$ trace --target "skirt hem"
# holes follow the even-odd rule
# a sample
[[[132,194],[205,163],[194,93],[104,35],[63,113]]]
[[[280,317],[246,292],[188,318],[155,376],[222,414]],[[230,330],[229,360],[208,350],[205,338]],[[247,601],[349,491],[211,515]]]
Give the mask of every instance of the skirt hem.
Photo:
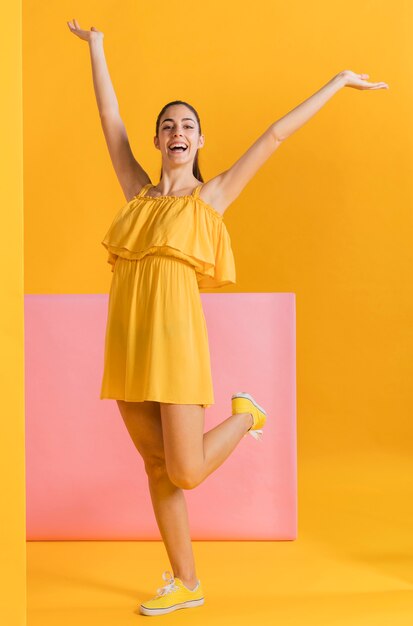
[[[128,402],[135,402],[154,401],[169,404],[195,404],[200,405],[205,408],[208,408],[216,402],[205,403],[193,401],[194,402],[186,402],[173,400],[169,400],[154,398],[146,397],[142,399],[133,399],[129,398],[127,399],[123,397],[116,397],[108,395],[101,395],[99,399],[102,400],[108,399],[115,400],[120,400]]]

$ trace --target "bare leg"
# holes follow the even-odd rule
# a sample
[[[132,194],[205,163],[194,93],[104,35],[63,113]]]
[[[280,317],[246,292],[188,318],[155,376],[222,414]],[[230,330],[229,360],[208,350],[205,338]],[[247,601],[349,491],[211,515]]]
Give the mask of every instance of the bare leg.
[[[183,489],[193,488],[219,467],[235,448],[253,423],[252,415],[248,413],[239,414],[231,416],[204,434],[204,408],[199,405],[181,405],[160,403],[165,455],[165,464],[170,478],[152,483],[151,492],[154,509],[173,569],[174,575],[178,577],[191,589],[196,585],[197,579],[193,554],[191,546],[190,533]],[[174,485],[178,491],[174,492]]]
[[[200,483],[216,469],[217,469],[230,454],[238,444],[253,423],[253,419],[251,413],[243,413],[231,416],[207,432],[203,436],[204,461],[200,478]]]
[[[170,562],[174,576],[178,576],[187,587],[192,588],[196,585],[197,581],[194,558],[190,535],[186,502],[183,490],[172,483],[166,470],[163,443],[162,428],[159,403],[155,402],[130,402],[118,401],[118,406],[125,425],[133,442],[143,458],[148,479],[148,483],[155,516]]]
[[[243,413],[232,415],[204,434],[204,409],[201,405],[189,404],[184,405],[160,403],[166,465],[172,482],[181,488],[190,489],[198,485],[209,475],[220,466],[235,448],[252,425],[253,419],[251,413]]]
[[[197,580],[194,556],[191,541],[186,501],[184,491],[171,482],[165,469],[157,472],[148,472],[148,482],[154,511],[158,526],[170,561],[174,576],[180,578],[185,585],[191,589],[196,586]]]
[[[186,502],[183,490],[171,482],[165,468],[157,472],[148,472],[149,485],[153,506],[158,525],[172,566],[174,575],[180,578],[186,586],[192,589],[197,583],[194,557],[192,548]],[[218,467],[234,448],[252,424],[252,416],[248,414],[242,414],[243,418],[238,418],[238,415],[229,417],[223,422],[204,434],[204,447],[206,451],[206,470],[208,475]]]
[[[197,578],[194,557],[191,541],[186,501],[183,489],[171,481],[166,467],[163,430],[159,403],[149,402],[138,403],[118,401],[118,406],[128,431],[136,447],[144,459],[150,493],[155,516],[171,565],[174,576],[179,577],[187,587],[192,588],[197,584]],[[190,408],[191,421],[193,425],[202,421],[202,429],[197,428],[203,442],[202,455],[206,476],[219,466],[236,446],[253,422],[250,413],[231,416],[203,435],[203,423],[204,409],[198,405],[185,405],[186,409]],[[183,405],[166,405],[178,409]],[[194,420],[192,410],[197,414]]]

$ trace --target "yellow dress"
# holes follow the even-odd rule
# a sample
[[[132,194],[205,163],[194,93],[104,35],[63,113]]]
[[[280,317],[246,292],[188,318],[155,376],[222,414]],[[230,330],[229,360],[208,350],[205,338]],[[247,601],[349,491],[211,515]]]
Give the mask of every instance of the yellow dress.
[[[235,283],[235,267],[230,238],[221,214],[199,197],[202,183],[194,189],[191,195],[150,197],[144,195],[153,184],[146,184],[140,192],[119,211],[101,243],[108,251],[107,262],[111,264],[113,273],[109,296],[105,343],[104,366],[100,398],[140,402],[147,400],[183,404],[199,404],[205,408],[214,404],[214,398],[207,328],[199,290]]]

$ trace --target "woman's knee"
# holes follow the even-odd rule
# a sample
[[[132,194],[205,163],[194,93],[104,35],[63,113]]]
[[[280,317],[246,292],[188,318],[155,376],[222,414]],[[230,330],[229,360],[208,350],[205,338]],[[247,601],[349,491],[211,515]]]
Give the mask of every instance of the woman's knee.
[[[182,489],[189,490],[193,489],[200,484],[199,476],[198,472],[194,472],[194,470],[189,471],[185,472],[179,471],[175,471],[171,470],[168,474],[172,483],[176,486]]]
[[[169,477],[167,470],[164,456],[155,455],[151,452],[148,451],[148,453],[143,455],[144,465],[146,473],[149,479],[156,482],[166,480],[164,479]]]
[[[177,487],[183,489],[192,489],[199,484],[198,477],[192,470],[184,470],[177,467],[167,467],[165,456],[154,455],[153,452],[148,452],[148,454],[143,456],[144,460],[145,470],[149,479],[153,482],[162,482],[166,479]]]
[[[204,456],[203,443],[204,414],[205,409],[197,405],[183,405],[167,403],[160,403],[162,427],[163,429],[164,449],[167,470],[171,481],[177,486],[183,489],[192,489],[200,483]]]

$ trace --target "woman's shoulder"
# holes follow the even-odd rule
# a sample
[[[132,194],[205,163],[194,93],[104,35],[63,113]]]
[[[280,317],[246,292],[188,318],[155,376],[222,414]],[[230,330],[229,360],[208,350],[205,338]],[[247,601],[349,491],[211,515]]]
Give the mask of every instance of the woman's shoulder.
[[[222,187],[222,179],[221,175],[219,175],[203,183],[200,183],[201,186],[197,196],[222,216],[228,207],[229,203],[223,194]]]

